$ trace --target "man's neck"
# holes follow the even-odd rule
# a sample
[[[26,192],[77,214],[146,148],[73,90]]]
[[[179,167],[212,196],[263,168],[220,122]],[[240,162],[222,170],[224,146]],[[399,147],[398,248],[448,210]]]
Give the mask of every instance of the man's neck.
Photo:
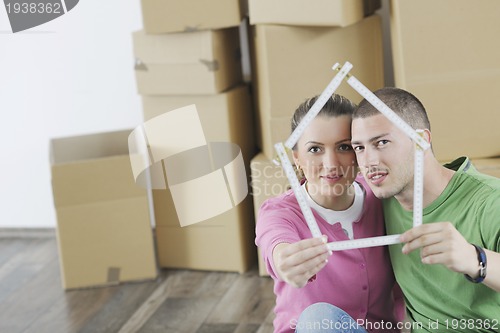
[[[423,206],[424,208],[428,206],[438,198],[443,192],[451,180],[455,172],[441,165],[430,152],[424,159],[424,173],[423,196]],[[405,210],[411,211],[413,209],[414,191],[413,183],[408,188],[395,196]]]

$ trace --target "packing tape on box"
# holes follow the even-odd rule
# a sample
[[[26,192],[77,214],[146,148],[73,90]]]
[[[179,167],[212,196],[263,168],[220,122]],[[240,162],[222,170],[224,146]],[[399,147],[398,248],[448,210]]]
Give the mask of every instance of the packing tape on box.
[[[227,142],[206,142],[202,125],[195,105],[190,105],[163,114],[149,120],[132,131],[128,139],[130,159],[135,182],[142,187],[156,189],[170,189],[181,227],[186,226],[206,220],[233,208],[245,199],[248,193],[247,177],[243,158],[240,148],[235,144]]]

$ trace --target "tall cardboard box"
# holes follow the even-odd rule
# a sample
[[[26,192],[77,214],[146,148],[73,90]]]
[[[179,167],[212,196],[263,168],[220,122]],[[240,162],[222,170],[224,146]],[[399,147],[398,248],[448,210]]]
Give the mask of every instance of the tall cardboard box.
[[[254,135],[254,114],[252,101],[248,85],[240,84],[222,93],[210,95],[163,95],[149,96],[145,95],[141,96],[142,102],[144,119],[148,120],[169,111],[191,104],[195,104],[201,121],[206,139],[213,142],[223,141],[227,141],[235,143],[240,146],[246,165],[249,165],[251,159],[255,154],[256,151]]]
[[[209,30],[238,26],[246,12],[241,0],[212,0],[208,1],[202,0],[141,0],[141,5],[144,29],[149,34],[155,34],[201,30]]]
[[[128,137],[130,130],[55,139],[51,140],[51,166],[53,194],[57,218],[57,235],[62,282],[65,289],[117,284],[121,282],[154,279],[157,275],[157,271],[149,212],[146,191],[136,186],[131,169],[128,151]]]
[[[258,223],[258,216],[261,205],[268,199],[280,195],[290,189],[289,182],[282,167],[276,165],[262,153],[260,153],[253,158],[251,162],[251,188],[254,206],[255,223]],[[258,254],[259,275],[264,276],[269,275],[267,271],[265,263],[259,249]]]
[[[333,26],[344,27],[362,20],[364,16],[372,15],[376,9],[380,8],[380,1],[368,0],[317,0],[313,1],[293,0],[249,0],[249,18],[251,24],[278,24],[298,26]]]
[[[135,72],[138,91],[141,95],[210,94],[215,94],[226,90],[242,81],[242,71],[239,32],[238,28],[229,28],[225,29],[155,35],[147,34],[144,30],[133,32],[134,55],[136,59]]]
[[[409,91],[422,101],[430,117],[434,152],[438,160],[451,160],[459,156],[466,155],[473,158],[500,156],[500,132],[498,128],[500,113],[496,103],[492,102],[497,96],[500,83],[500,45],[497,41],[500,34],[500,2],[493,0],[474,2],[463,0],[444,0],[440,1],[423,0],[419,1],[391,1],[391,34],[396,86]],[[425,16],[425,23],[421,20]]]
[[[291,132],[285,133],[285,120],[291,118],[297,106],[307,98],[321,93],[337,72],[331,70],[332,65],[337,62],[341,64],[348,60],[354,66],[350,73],[355,76],[372,91],[384,86],[381,18],[376,14],[346,28],[330,27],[307,27],[264,25],[253,26],[252,43],[255,102],[258,111],[257,118],[258,145],[267,157],[271,159],[275,155],[273,145],[277,142],[285,140]],[[335,91],[357,103],[363,98],[345,82]],[[279,122],[279,130],[275,132],[270,123]]]
[[[243,272],[247,270],[255,263],[256,251],[254,243],[255,234],[252,198],[250,195],[241,203],[229,211],[199,223],[184,227],[180,226],[170,190],[153,190],[153,197],[156,226],[157,248],[159,263],[161,267],[168,267],[210,270]],[[156,116],[189,104],[195,104],[197,108],[207,142],[231,142],[237,144],[241,149],[247,173],[250,174],[249,165],[255,151],[252,105],[248,86],[240,85],[223,93],[212,95],[172,96],[142,96],[144,119],[149,120]]]

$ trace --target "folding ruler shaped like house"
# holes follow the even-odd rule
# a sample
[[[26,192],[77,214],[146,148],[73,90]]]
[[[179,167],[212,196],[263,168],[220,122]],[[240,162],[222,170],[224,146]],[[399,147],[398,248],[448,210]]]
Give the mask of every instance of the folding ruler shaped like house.
[[[275,144],[275,148],[278,154],[279,159],[296,197],[313,237],[320,237],[321,233],[310,208],[305,198],[305,194],[294,171],[285,149],[291,150],[295,145],[304,131],[310,123],[317,115],[335,91],[340,85],[345,77],[348,76],[347,83],[379,111],[414,141],[416,146],[415,153],[414,190],[413,215],[413,225],[416,226],[422,224],[424,159],[424,151],[430,147],[430,144],[424,140],[422,136],[402,119],[358,80],[353,76],[347,73],[354,67],[348,61],[339,69],[338,63],[333,66],[333,70],[340,70],[321,94],[290,136],[286,141]],[[343,241],[329,242],[328,246],[330,250],[335,251],[358,248],[380,246],[400,243],[400,234]]]

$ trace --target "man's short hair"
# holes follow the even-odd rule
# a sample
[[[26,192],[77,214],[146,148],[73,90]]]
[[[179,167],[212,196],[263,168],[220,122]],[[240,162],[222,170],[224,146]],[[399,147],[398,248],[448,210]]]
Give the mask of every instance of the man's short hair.
[[[427,113],[422,103],[412,94],[402,89],[391,87],[384,87],[374,92],[375,95],[414,129],[426,129],[430,130],[430,124]],[[378,110],[365,99],[363,99],[359,104],[353,114],[353,119],[358,118],[364,118],[380,114]]]

